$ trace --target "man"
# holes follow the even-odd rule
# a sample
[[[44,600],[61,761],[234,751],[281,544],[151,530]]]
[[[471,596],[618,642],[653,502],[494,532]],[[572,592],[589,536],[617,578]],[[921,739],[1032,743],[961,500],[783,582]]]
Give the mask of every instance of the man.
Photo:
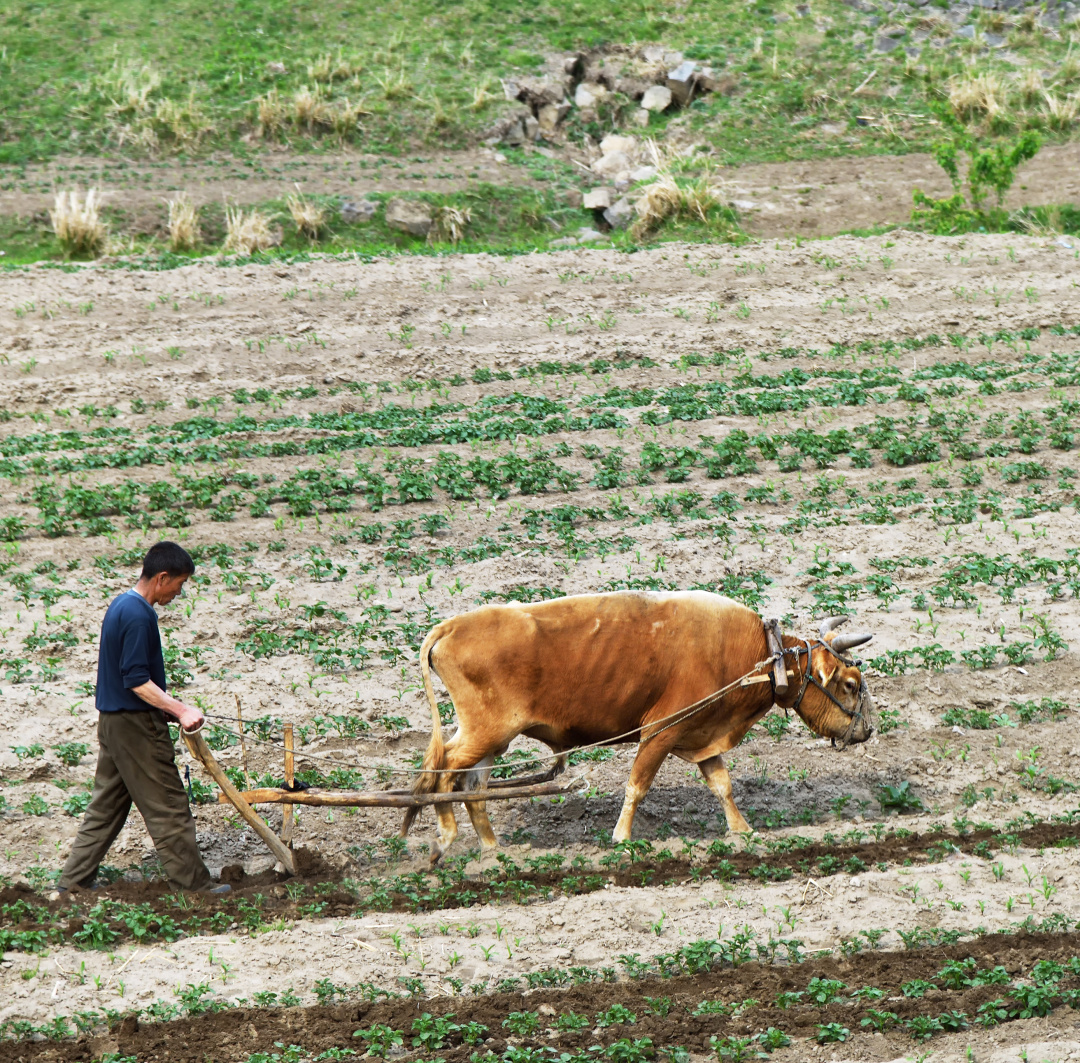
[[[60,877],[59,890],[63,893],[75,885],[91,889],[100,864],[125,823],[133,802],[141,813],[167,875],[176,888],[219,894],[229,892],[229,885],[214,885],[197,847],[195,825],[176,765],[167,717],[173,717],[184,730],[195,730],[203,724],[203,712],[168,695],[160,635],[154,606],[168,604],[178,596],[195,567],[192,557],[178,544],[166,541],[155,544],[146,554],[138,584],[112,601],[102,623],[96,693],[98,720],[99,755],[91,801]]]

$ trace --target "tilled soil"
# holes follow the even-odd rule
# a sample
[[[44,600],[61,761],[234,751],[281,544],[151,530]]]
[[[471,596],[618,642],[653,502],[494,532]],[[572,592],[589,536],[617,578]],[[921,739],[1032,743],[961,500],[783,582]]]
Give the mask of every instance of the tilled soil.
[[[918,978],[930,982],[948,961],[973,959],[980,968],[1002,967],[1012,976],[1026,976],[1038,960],[1066,962],[1080,951],[1080,934],[1022,934],[990,937],[965,945],[805,961],[791,966],[763,965],[753,961],[703,974],[507,994],[303,1008],[275,1009],[238,1009],[160,1024],[127,1020],[108,1034],[61,1044],[0,1045],[0,1059],[20,1063],[41,1060],[89,1060],[106,1049],[143,1060],[239,1060],[281,1044],[298,1044],[311,1054],[333,1047],[354,1045],[353,1032],[379,1023],[408,1033],[421,1012],[452,1017],[457,1024],[480,1023],[489,1030],[482,1047],[497,1052],[522,1040],[504,1035],[503,1019],[513,1011],[531,1010],[550,1017],[571,1012],[593,1016],[618,1003],[632,1012],[636,1021],[572,1032],[550,1030],[530,1036],[532,1044],[549,1044],[561,1051],[583,1050],[595,1044],[608,1045],[622,1037],[651,1038],[656,1046],[679,1044],[693,1052],[709,1053],[711,1038],[747,1034],[774,1026],[796,1037],[812,1036],[818,1024],[835,1022],[856,1030],[872,1008],[857,1002],[781,1007],[775,1002],[779,993],[804,991],[812,978],[839,980],[849,993],[870,986],[884,991],[874,1010],[893,1012],[900,1020],[926,1012],[929,1001],[933,1012],[963,1011],[973,1015],[979,1006],[1002,996],[999,984],[956,990],[937,988],[914,1000],[901,994],[901,986]],[[738,1018],[694,1013],[703,1002],[752,1003]],[[469,1060],[475,1046],[444,1047],[439,1059]],[[899,1054],[910,1049],[911,1038],[896,1031],[885,1035],[890,1048]],[[805,1058],[803,1045],[776,1054],[777,1060]],[[660,998],[670,1010],[666,1015],[656,1014]]]
[[[106,600],[131,584],[132,557],[161,535],[232,550],[232,560],[199,564],[207,581],[161,616],[180,649],[195,651],[185,692],[230,728],[239,694],[246,719],[271,716],[309,729],[300,763],[363,775],[346,785],[385,786],[384,772],[407,774],[430,729],[430,710],[415,686],[415,642],[437,618],[519,593],[594,591],[619,580],[683,587],[761,576],[762,607],[806,635],[817,627],[811,570],[859,583],[847,606],[876,634],[866,656],[937,646],[955,655],[945,670],[869,676],[887,730],[843,754],[800,728],[753,733],[730,756],[736,800],[762,837],[727,854],[701,855],[725,827],[716,802],[688,764],[667,763],[640,809],[634,832],[654,849],[614,872],[601,868],[634,750],[572,768],[580,788],[556,801],[491,803],[495,828],[531,893],[520,902],[483,895],[471,908],[423,907],[396,887],[389,910],[357,915],[367,879],[411,878],[425,892],[430,813],[415,826],[408,854],[396,852],[397,812],[303,810],[295,841],[323,862],[291,884],[226,807],[198,805],[199,840],[210,866],[238,887],[226,902],[177,898],[152,878],[152,846],[134,814],[107,860],[130,880],[73,902],[84,913],[98,900],[145,904],[178,920],[262,903],[259,917],[148,946],[121,936],[113,952],[57,944],[44,955],[9,951],[0,970],[0,1021],[44,1021],[84,1010],[145,1008],[203,980],[244,1009],[69,1043],[3,1045],[7,1054],[128,1051],[123,1036],[208,1048],[198,1024],[214,1024],[230,1061],[280,1041],[304,1044],[303,1021],[349,1043],[361,1009],[250,1009],[255,992],[295,990],[308,1005],[323,978],[348,989],[415,979],[435,998],[460,979],[461,996],[377,1008],[516,1008],[513,997],[472,996],[503,979],[568,965],[617,968],[619,955],[650,957],[735,926],[803,941],[806,950],[853,948],[861,930],[882,930],[878,953],[864,947],[850,962],[919,962],[925,951],[899,952],[904,934],[1007,929],[1026,919],[1075,920],[1080,904],[1073,839],[1079,692],[1076,652],[973,670],[959,654],[1035,638],[1038,615],[1075,650],[1080,634],[1073,592],[1041,575],[1007,595],[980,583],[966,604],[930,598],[946,566],[972,551],[1026,565],[1064,565],[1078,547],[1072,453],[1033,436],[1032,451],[892,466],[877,451],[868,469],[843,454],[787,472],[762,457],[756,469],[714,479],[698,463],[683,478],[600,489],[592,450],[623,447],[634,470],[646,444],[708,448],[735,433],[850,430],[859,442],[881,414],[926,426],[928,412],[972,411],[975,441],[1015,440],[1010,421],[1043,425],[1047,408],[1078,398],[1066,366],[1075,351],[1074,251],[1053,240],[988,236],[957,241],[897,233],[889,238],[727,248],[672,247],[629,255],[595,251],[503,260],[487,256],[195,266],[159,273],[114,269],[28,270],[5,275],[0,393],[6,459],[26,466],[0,483],[2,514],[22,522],[0,577],[5,665],[2,687],[0,873],[12,882],[1,903],[34,898],[16,880],[47,886],[79,824],[62,806],[92,778],[92,754],[65,765],[53,746],[80,741],[93,750],[94,635]],[[251,473],[262,485],[352,462],[528,454],[538,438],[581,482],[576,490],[392,502],[377,512],[358,496],[340,513],[250,515],[246,501],[222,520],[192,503],[188,527],[131,528],[114,513],[112,530],[45,536],[33,491],[51,483],[58,491]],[[374,444],[320,452],[333,435],[318,419],[425,407],[434,400],[467,412],[523,394],[594,414],[608,389],[672,391],[754,375],[817,371],[872,362],[916,390],[872,393],[865,403],[651,421],[627,405],[627,425],[462,443]],[[239,648],[262,619],[334,639],[368,616],[386,636],[360,667],[319,669],[305,650],[256,658]],[[1049,1016],[933,1040],[943,1054],[995,1037],[1033,1045],[1071,1034],[1073,1013],[1061,1007]],[[199,451],[192,465],[155,463],[156,433],[205,430],[236,417],[227,452]],[[653,507],[654,495],[686,489],[704,498],[728,490],[742,507],[725,542],[721,522]],[[958,492],[975,465],[985,481],[977,491],[1002,511],[952,523],[936,518],[933,478]],[[865,499],[881,488],[926,496],[873,522],[822,504],[850,488]],[[935,371],[990,358],[1021,382],[937,393]],[[737,978],[781,979],[796,968],[740,966],[678,990],[772,1000]],[[546,524],[532,541],[520,524],[576,506],[579,525],[610,544],[569,553]],[[888,1034],[821,1051],[853,1059],[891,1059],[915,1049],[908,1035]],[[41,442],[50,433],[124,427],[131,436],[71,450]],[[669,991],[650,982],[567,989],[604,1003]],[[596,867],[601,887],[561,896],[557,882],[575,856]],[[256,775],[281,773],[280,751],[249,734],[248,769]],[[892,602],[870,592],[878,561],[903,560]],[[1002,477],[1005,464],[1037,462],[1039,495]],[[407,566],[387,563],[396,522],[412,523]],[[958,954],[1019,948],[1013,936],[963,939]],[[882,804],[883,787],[909,785],[906,814]],[[1059,948],[1033,938],[1016,970]],[[520,371],[570,361],[580,369],[529,377]],[[465,869],[479,883],[498,866],[490,857]],[[243,447],[269,438],[282,450],[245,457]],[[1016,518],[1020,494],[1052,504]],[[682,1041],[707,1052],[704,1019]],[[1063,382],[1028,372],[1059,359]],[[239,769],[240,749],[222,742],[220,762]],[[783,853],[767,847],[798,835],[810,843]],[[883,350],[936,333],[940,344]],[[475,843],[466,822],[453,859]],[[335,716],[355,727],[348,738],[327,725]],[[233,396],[263,388],[272,394],[244,404]],[[680,856],[684,838],[697,842],[692,865]],[[527,861],[562,856],[560,872]],[[975,850],[994,833],[1017,839]],[[642,1010],[633,1037],[654,1029]],[[975,997],[936,1008],[976,1009]],[[320,557],[345,573],[320,576]],[[361,537],[377,521],[382,540]]]

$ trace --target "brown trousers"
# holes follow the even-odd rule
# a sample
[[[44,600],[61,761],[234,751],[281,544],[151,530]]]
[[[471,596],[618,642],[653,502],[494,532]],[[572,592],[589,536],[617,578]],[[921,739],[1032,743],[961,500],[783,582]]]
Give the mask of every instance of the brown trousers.
[[[151,710],[136,712],[101,712],[98,719],[99,753],[91,801],[61,875],[59,886],[90,885],[100,864],[126,822],[132,803],[139,809],[160,860],[172,884],[180,889],[199,890],[211,885],[211,878],[197,848],[195,824],[174,758],[174,751],[167,723],[160,711]]]

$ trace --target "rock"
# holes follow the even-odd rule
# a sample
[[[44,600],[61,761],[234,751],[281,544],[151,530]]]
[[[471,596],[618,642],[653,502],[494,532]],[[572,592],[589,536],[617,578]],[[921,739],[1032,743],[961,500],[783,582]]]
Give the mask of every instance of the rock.
[[[648,62],[653,63],[661,63],[664,61],[665,51],[662,46],[654,45],[650,45],[643,48],[641,53],[643,58]]]
[[[973,39],[975,35],[976,30],[973,25],[965,25],[956,30],[955,36],[965,39]]]
[[[514,82],[517,92],[513,98],[526,103],[535,111],[540,107],[547,104],[561,104],[565,98],[565,89],[561,79],[557,80],[547,77],[527,77],[521,78]]]
[[[637,150],[638,143],[635,137],[616,134],[609,134],[600,141],[600,149],[602,156],[615,152],[622,152],[629,156],[633,156]]]
[[[641,127],[647,127],[649,123],[649,119],[650,111],[639,109],[631,115],[631,122]]]
[[[578,231],[577,240],[580,243],[585,243],[605,239],[604,234],[588,227],[583,227]]]
[[[371,220],[377,212],[379,205],[376,201],[366,199],[356,203],[348,199],[342,203],[340,210],[341,219],[347,223],[367,222]]]
[[[695,87],[695,75],[698,66],[693,60],[687,60],[668,72],[666,82],[667,87],[671,90],[675,102],[682,107],[688,104],[694,95]]]
[[[562,198],[566,205],[576,209],[583,206],[583,195],[581,191],[576,189],[570,189],[563,194]]]
[[[875,51],[882,53],[888,53],[900,47],[901,41],[893,37],[882,35],[877,38],[875,42]]]
[[[576,237],[563,237],[558,239],[551,241],[549,245],[550,248],[567,248],[579,245]]]
[[[641,99],[641,107],[647,111],[663,112],[672,102],[673,94],[670,88],[660,85],[653,85],[646,90]]]
[[[985,42],[988,47],[996,49],[1005,46],[1006,40],[1004,36],[987,32],[984,37]]]
[[[538,108],[537,116],[540,132],[553,132],[569,110],[569,104],[563,103],[559,104],[549,103]]]
[[[628,173],[632,165],[631,159],[624,152],[616,151],[605,155],[590,166],[593,172],[602,176],[615,177],[620,174]]]
[[[386,206],[385,218],[388,226],[417,236],[426,237],[432,225],[432,218],[428,204],[416,201],[396,198],[389,201]]]
[[[490,128],[485,142],[490,145],[501,144],[515,146],[535,140],[539,136],[540,130],[540,122],[529,112],[515,116],[501,119]]]
[[[582,205],[585,209],[602,210],[611,206],[612,198],[610,189],[606,187],[598,187],[588,191],[584,196]]]
[[[606,87],[595,82],[581,82],[575,90],[574,103],[580,108],[592,107],[597,102],[608,94]]]
[[[274,76],[283,76],[287,73],[287,69],[284,63],[279,61],[271,61],[266,64],[266,72]]]
[[[628,197],[624,196],[614,204],[604,211],[604,219],[614,229],[622,229],[627,227],[633,219],[634,215],[633,205]]]

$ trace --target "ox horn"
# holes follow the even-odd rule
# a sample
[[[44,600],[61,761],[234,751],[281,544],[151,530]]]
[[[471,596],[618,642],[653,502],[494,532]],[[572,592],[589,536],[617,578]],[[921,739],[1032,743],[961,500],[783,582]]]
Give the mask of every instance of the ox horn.
[[[823,620],[819,628],[819,634],[822,639],[830,632],[848,622],[849,618],[846,614],[827,618]]]
[[[852,632],[836,636],[830,644],[832,649],[837,652],[843,652],[862,645],[872,640],[874,634],[865,632]]]

